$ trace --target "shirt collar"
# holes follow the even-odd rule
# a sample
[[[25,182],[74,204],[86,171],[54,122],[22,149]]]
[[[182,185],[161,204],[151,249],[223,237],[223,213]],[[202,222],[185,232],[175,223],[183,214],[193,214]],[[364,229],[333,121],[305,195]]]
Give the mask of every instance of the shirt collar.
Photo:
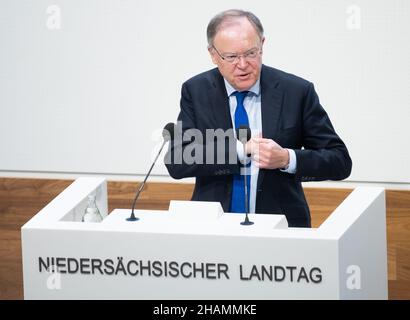
[[[248,91],[251,92],[257,96],[260,94],[260,80],[259,78],[256,82]],[[224,77],[224,81],[228,97],[232,95],[232,93],[236,92],[237,91]]]

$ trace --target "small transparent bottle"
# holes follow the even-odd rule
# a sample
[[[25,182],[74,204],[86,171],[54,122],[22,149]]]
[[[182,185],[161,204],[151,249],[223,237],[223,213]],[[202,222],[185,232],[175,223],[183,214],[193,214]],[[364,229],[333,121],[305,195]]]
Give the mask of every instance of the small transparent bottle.
[[[96,198],[95,194],[90,194],[88,197],[88,203],[84,214],[82,218],[82,222],[101,222],[103,219],[99,210],[96,205]]]

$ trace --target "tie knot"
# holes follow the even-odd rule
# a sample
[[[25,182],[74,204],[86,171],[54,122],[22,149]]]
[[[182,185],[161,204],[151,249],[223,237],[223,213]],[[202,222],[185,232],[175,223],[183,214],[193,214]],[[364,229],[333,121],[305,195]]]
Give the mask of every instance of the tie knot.
[[[240,91],[236,91],[232,94],[235,96],[236,96],[237,102],[238,105],[243,104],[243,102],[246,96],[249,92],[250,91],[244,91],[238,92]]]

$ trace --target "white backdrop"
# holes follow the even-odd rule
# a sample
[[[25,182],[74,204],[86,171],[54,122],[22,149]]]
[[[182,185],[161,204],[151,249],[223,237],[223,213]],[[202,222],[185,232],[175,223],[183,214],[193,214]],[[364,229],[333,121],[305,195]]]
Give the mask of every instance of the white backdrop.
[[[230,8],[244,8],[258,15],[265,27],[264,63],[308,79],[314,83],[323,105],[328,112],[337,131],[349,148],[354,164],[350,181],[397,182],[410,182],[410,129],[410,2],[406,0],[371,0],[339,1],[317,0],[249,1],[135,0],[66,0],[46,1],[0,0],[0,171],[24,171],[129,174],[144,174],[148,169],[158,143],[159,130],[168,122],[176,120],[179,108],[180,88],[183,81],[196,74],[213,67],[206,50],[206,26],[211,17],[218,12]],[[157,165],[153,172],[158,175],[168,175],[164,165]],[[56,17],[59,9],[60,29]]]

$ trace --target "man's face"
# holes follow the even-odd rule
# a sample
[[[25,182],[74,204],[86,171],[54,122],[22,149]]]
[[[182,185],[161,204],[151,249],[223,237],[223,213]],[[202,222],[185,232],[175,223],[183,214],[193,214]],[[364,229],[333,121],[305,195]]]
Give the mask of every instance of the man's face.
[[[259,37],[256,30],[247,18],[243,17],[225,23],[217,33],[214,39],[213,48],[209,49],[213,63],[217,65],[219,70],[223,76],[236,90],[241,91],[250,89],[256,82],[259,78],[262,64],[262,48],[264,40]],[[222,57],[231,57],[237,55],[241,55],[232,62],[225,61]],[[248,56],[247,59],[243,56],[250,52],[255,52],[255,48],[257,52],[255,57]]]

